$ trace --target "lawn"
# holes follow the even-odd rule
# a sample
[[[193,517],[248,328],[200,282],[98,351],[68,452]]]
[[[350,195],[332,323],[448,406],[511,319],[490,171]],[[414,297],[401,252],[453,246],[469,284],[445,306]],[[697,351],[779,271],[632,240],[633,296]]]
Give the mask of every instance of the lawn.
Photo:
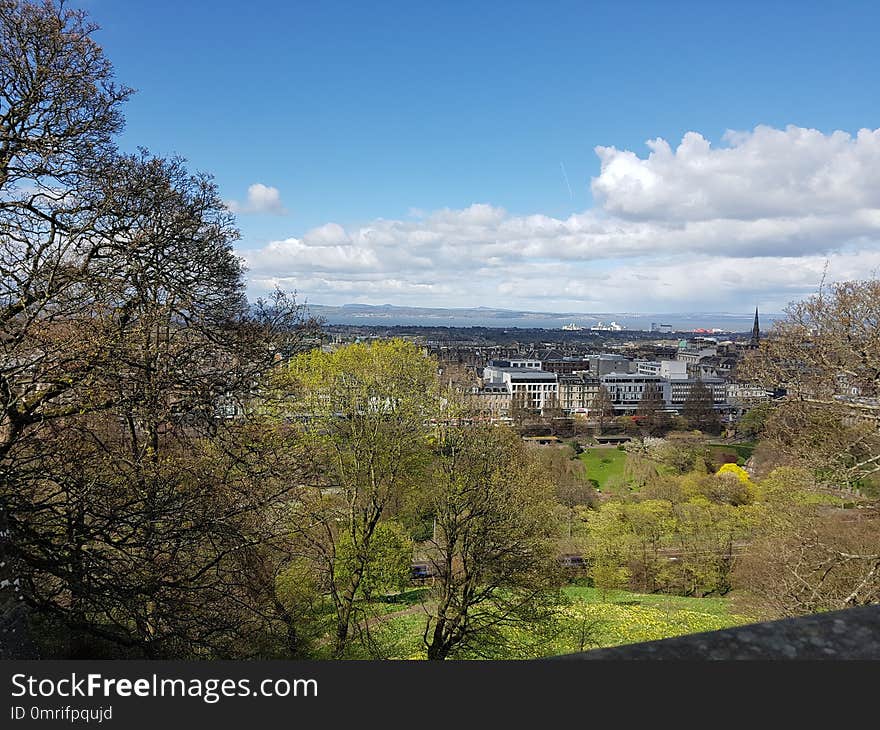
[[[697,598],[660,594],[646,594],[632,593],[625,591],[616,591],[608,595],[608,602],[626,605],[638,605],[654,607],[666,611],[686,610],[710,614],[723,617],[729,616],[729,602],[724,598],[713,597],[705,598]],[[563,589],[563,593],[572,600],[578,600],[590,603],[601,603],[601,594],[596,588],[571,584]]]
[[[708,446],[714,456],[719,457],[725,454],[736,455],[738,465],[743,465],[751,456],[755,448],[755,443],[726,444],[709,443]]]
[[[588,479],[596,480],[601,491],[610,477],[615,477],[623,478],[626,453],[614,447],[596,447],[587,449],[578,456],[586,466]]]
[[[521,630],[505,629],[505,637],[509,645],[497,658],[532,658],[570,653],[596,648],[647,641],[725,628],[750,622],[748,617],[730,613],[729,602],[724,598],[693,598],[652,594],[641,594],[619,591],[609,594],[603,602],[599,591],[591,587],[572,585],[562,590],[567,600],[559,605],[554,623],[545,627],[540,635]],[[425,658],[420,636],[425,624],[425,615],[408,611],[398,616],[388,616],[373,628],[373,638],[387,658],[414,659]],[[479,658],[475,653],[461,658]]]

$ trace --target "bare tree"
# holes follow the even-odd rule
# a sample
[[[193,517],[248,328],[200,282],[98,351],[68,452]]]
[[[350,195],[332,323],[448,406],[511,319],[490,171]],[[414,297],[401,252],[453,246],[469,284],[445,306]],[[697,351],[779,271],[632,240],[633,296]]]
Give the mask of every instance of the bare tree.
[[[669,416],[665,409],[665,404],[659,387],[655,384],[649,382],[646,386],[637,408],[637,414],[640,418],[640,425],[650,434],[661,433],[669,427]]]
[[[833,283],[816,295],[787,307],[785,318],[777,323],[758,351],[750,353],[739,368],[740,376],[785,392],[781,402],[766,419],[763,437],[780,452],[799,463],[811,465],[827,486],[844,487],[857,486],[866,478],[880,471],[880,406],[877,401],[880,389],[880,280]]]
[[[795,616],[880,602],[880,534],[877,512],[865,511],[818,510],[790,504],[776,514],[738,562],[735,574],[737,584],[748,591],[750,607],[769,618]]]
[[[589,409],[591,417],[597,420],[599,425],[599,433],[603,431],[608,421],[613,418],[614,413],[613,402],[607,389],[604,385],[600,385],[598,390],[591,403]]]
[[[231,245],[238,232],[209,178],[188,173],[180,160],[162,160],[142,154],[115,159],[114,174],[104,177],[102,195],[113,203],[97,218],[88,277],[89,296],[63,319],[44,320],[34,336],[22,339],[21,351],[45,352],[44,342],[69,341],[76,362],[43,357],[8,381],[21,392],[35,391],[45,396],[33,422],[25,423],[5,453],[3,496],[9,527],[8,555],[16,562],[26,603],[81,633],[146,657],[230,652],[229,639],[247,624],[242,612],[245,595],[238,555],[267,539],[267,511],[291,487],[245,478],[235,442],[240,430],[237,419],[223,416],[244,416],[261,377],[275,362],[275,356],[302,336],[302,311],[282,294],[252,312],[242,294],[242,271]],[[48,397],[55,380],[65,385]]]
[[[9,484],[9,466],[3,461],[27,428],[67,413],[60,397],[78,384],[83,347],[61,324],[88,305],[87,271],[94,258],[96,242],[91,235],[97,218],[106,208],[96,188],[107,159],[115,153],[112,137],[123,125],[120,107],[131,91],[114,84],[112,67],[92,38],[95,28],[81,11],[69,10],[59,3],[0,0],[0,482]],[[4,547],[10,533],[5,495],[0,496],[0,603],[16,600],[9,592],[20,584],[17,568]]]
[[[703,383],[701,379],[697,379],[692,385],[682,407],[682,414],[690,428],[716,434],[720,429],[720,423],[718,415],[714,409],[713,392]]]

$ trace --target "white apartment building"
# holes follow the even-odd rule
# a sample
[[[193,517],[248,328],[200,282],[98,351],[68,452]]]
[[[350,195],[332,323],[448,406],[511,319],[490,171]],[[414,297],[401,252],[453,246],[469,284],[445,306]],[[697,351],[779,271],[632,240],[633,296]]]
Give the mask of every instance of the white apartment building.
[[[665,379],[682,379],[688,377],[687,370],[687,363],[679,361],[662,360],[664,361],[637,361],[637,373],[641,375],[648,375],[659,376]]]
[[[762,386],[753,384],[732,382],[728,382],[726,387],[727,395],[727,400],[730,404],[744,408],[750,407],[759,403],[767,401],[772,397],[772,393]]]
[[[502,366],[495,364],[503,361],[492,361],[484,370],[484,386],[504,385],[510,394],[512,405],[541,412],[550,407],[558,407],[559,399],[558,379],[556,373],[548,373],[530,366]]]
[[[661,363],[659,361],[639,360],[635,361],[636,365],[636,373],[642,375],[660,375],[660,367]]]
[[[687,362],[677,361],[665,360],[660,362],[659,375],[663,378],[671,380],[679,380],[688,378],[687,366]]]

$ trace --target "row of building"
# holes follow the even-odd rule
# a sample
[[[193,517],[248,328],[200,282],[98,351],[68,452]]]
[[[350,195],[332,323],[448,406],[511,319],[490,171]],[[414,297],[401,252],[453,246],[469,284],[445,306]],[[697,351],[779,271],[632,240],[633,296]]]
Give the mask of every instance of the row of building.
[[[697,382],[707,387],[716,411],[733,415],[771,397],[771,392],[750,384],[737,382],[731,375],[737,359],[737,354],[709,340],[681,341],[674,359],[651,360],[631,359],[619,354],[605,353],[573,357],[557,357],[551,352],[531,357],[490,360],[482,372],[482,384],[473,390],[474,399],[482,411],[497,417],[508,416],[516,406],[538,413],[590,414],[600,389],[604,387],[616,416],[635,413],[648,387],[658,390],[668,411],[680,412]]]

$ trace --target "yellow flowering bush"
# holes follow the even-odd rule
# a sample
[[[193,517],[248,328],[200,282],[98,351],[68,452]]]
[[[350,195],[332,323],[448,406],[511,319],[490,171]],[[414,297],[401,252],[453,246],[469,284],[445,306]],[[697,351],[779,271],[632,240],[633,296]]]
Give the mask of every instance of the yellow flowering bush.
[[[754,486],[747,471],[735,463],[726,463],[720,467],[716,473],[718,475],[731,474],[735,476],[743,483],[749,486]]]

